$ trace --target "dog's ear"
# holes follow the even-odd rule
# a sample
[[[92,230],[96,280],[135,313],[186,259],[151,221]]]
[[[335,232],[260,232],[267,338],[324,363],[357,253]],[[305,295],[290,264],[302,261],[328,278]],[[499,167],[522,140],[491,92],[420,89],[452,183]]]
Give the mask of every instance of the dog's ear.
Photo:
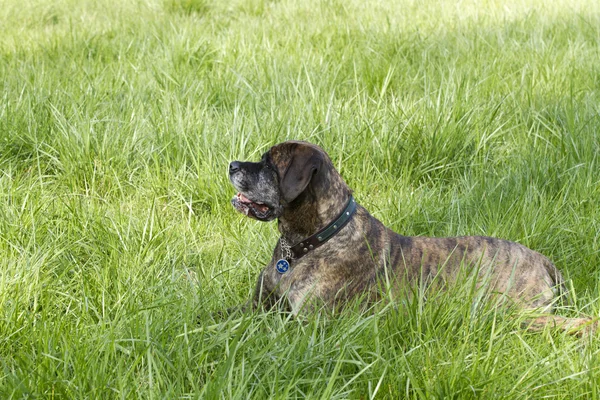
[[[314,175],[319,172],[324,161],[323,153],[311,146],[300,144],[293,149],[291,156],[291,160],[287,167],[280,184],[281,192],[284,201],[288,204],[298,197],[307,187]]]

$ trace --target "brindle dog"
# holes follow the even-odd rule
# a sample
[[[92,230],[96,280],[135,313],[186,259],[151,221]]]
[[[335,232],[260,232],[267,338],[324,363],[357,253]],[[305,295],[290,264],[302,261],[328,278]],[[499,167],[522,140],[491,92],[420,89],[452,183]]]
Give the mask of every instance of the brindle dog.
[[[402,236],[387,228],[360,205],[356,205],[354,215],[324,244],[297,257],[291,256],[289,244],[300,243],[329,225],[339,216],[352,199],[351,191],[333,165],[327,154],[318,146],[302,141],[287,141],[271,148],[259,162],[232,162],[229,167],[230,181],[239,192],[232,200],[233,207],[252,218],[262,221],[270,221],[277,218],[281,237],[276,246],[270,263],[260,273],[251,305],[254,309],[261,306],[271,307],[281,299],[295,316],[304,309],[321,304],[330,308],[340,306],[360,294],[369,299],[379,299],[382,281],[393,281],[392,288],[397,292],[409,282],[430,282],[434,276],[444,282],[454,280],[462,266],[476,267],[479,281],[485,280],[493,293],[503,293],[525,309],[540,311],[547,314],[530,321],[529,328],[538,329],[549,323],[571,332],[578,333],[590,326],[592,321],[587,318],[566,318],[550,315],[558,294],[565,289],[562,275],[546,257],[517,243],[494,238],[477,236],[438,238]],[[283,270],[276,264],[287,257],[289,269]]]

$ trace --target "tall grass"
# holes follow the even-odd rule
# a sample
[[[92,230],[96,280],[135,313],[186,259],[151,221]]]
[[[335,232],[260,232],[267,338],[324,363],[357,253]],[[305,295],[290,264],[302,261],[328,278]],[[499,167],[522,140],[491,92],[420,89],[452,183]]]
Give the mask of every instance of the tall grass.
[[[4,0],[0,12],[0,398],[518,398],[597,398],[600,379],[598,339],[577,340],[550,330],[536,335],[519,330],[518,316],[486,304],[474,308],[471,296],[458,288],[425,300],[420,293],[369,313],[352,308],[335,318],[313,315],[296,321],[280,313],[235,314],[225,321],[212,318],[210,313],[243,302],[250,296],[258,272],[268,260],[278,234],[273,224],[253,222],[234,212],[228,202],[233,193],[225,175],[228,160],[256,158],[270,146],[285,139],[305,139],[324,146],[362,204],[400,234],[436,236],[482,234],[515,240],[547,255],[560,267],[573,289],[573,312],[599,316],[600,240],[600,3],[593,1],[365,1],[167,0],[141,1]]]

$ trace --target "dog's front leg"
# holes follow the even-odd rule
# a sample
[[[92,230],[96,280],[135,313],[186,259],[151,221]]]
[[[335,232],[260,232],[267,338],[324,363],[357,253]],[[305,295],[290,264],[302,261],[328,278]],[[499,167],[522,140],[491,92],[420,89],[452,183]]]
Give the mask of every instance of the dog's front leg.
[[[246,308],[250,308],[253,310],[263,309],[267,311],[273,309],[277,305],[278,301],[277,297],[275,293],[275,289],[268,278],[265,274],[265,269],[260,274],[257,281],[252,299],[246,304]]]

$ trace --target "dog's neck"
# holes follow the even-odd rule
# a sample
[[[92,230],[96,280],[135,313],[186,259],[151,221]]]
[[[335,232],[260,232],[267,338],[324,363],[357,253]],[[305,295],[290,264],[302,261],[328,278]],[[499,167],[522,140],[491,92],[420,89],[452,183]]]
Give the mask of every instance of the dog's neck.
[[[278,228],[282,236],[292,244],[296,243],[314,234],[328,225],[341,213],[346,206],[351,196],[351,191],[336,170],[332,168],[327,170],[326,174],[313,180],[304,192],[285,208],[278,221]]]

